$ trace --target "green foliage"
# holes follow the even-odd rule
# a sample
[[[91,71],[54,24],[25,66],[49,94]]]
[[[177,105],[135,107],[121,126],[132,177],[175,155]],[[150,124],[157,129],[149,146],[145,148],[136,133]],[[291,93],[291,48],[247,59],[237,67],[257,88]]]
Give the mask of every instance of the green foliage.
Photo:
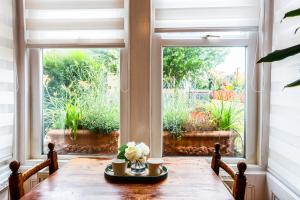
[[[125,154],[125,150],[129,147],[126,145],[122,145],[120,148],[119,146],[117,158],[120,159],[125,159],[126,161],[130,161],[126,158]]]
[[[164,96],[164,100],[163,123],[163,129],[173,135],[177,138],[179,139],[184,133],[186,129],[185,130],[185,126],[188,122],[189,110],[190,112],[188,99],[181,96],[179,92],[180,91],[175,90],[173,94],[167,95]]]
[[[242,131],[243,123],[243,106],[240,105],[236,102],[228,102],[224,101],[220,100],[222,101],[211,101],[206,107],[207,112],[211,113],[211,119],[217,124],[218,130],[222,130],[227,131],[232,130],[240,133]]]
[[[165,47],[163,50],[163,74],[164,82],[167,86],[178,87],[182,85],[184,81],[193,80],[194,88],[203,89],[209,89],[208,70],[216,66],[220,63],[223,62],[225,57],[228,53],[228,49],[224,48],[211,48],[201,47],[203,48],[195,47]]]
[[[296,45],[294,45],[294,46],[279,50],[275,50],[275,51],[260,59],[257,63],[268,62],[272,62],[282,60],[291,56],[293,56],[300,53],[300,44]],[[288,18],[295,17],[299,17],[300,15],[300,8],[299,8],[297,9],[296,9],[286,13],[283,19]],[[289,87],[293,87],[300,86],[300,81],[295,81],[291,83],[286,85],[284,88]],[[295,34],[296,34],[300,27],[295,30]]]
[[[300,8],[298,8],[298,9],[287,12],[284,16],[283,19],[287,18],[300,16]]]
[[[44,129],[44,135],[49,129],[70,128],[75,140],[78,127],[106,134],[119,129],[119,92],[117,88],[112,88],[109,77],[118,77],[118,69],[119,55],[118,50],[77,50],[73,51],[61,50],[46,50],[44,53],[44,75],[43,86],[44,92],[43,107]],[[78,111],[80,111],[80,118],[78,118]]]
[[[74,104],[73,99],[66,104],[65,113],[66,113],[65,120],[65,124],[66,128],[72,129],[71,130],[71,138],[75,140],[77,139],[77,132],[79,124],[80,121],[82,117],[82,113],[80,110],[80,106],[78,102],[75,102]]]
[[[258,63],[267,62],[272,62],[282,60],[286,58],[297,54],[300,53],[300,44],[285,49],[277,50],[260,59],[258,62]]]
[[[300,79],[298,80],[286,85],[285,88],[293,87],[300,86]]]
[[[85,110],[84,111],[84,116],[81,122],[81,124],[84,129],[88,129],[96,133],[110,134],[111,133],[119,129],[119,111],[116,105],[111,107],[107,105],[103,104],[97,105],[96,103],[95,105],[90,107]]]

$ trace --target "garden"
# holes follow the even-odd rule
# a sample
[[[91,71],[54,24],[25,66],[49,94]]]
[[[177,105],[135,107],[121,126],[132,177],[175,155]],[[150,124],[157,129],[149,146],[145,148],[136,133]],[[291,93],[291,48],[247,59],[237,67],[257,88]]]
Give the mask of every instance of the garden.
[[[114,154],[117,152],[119,136],[119,50],[91,49],[69,50],[47,49],[43,51],[43,129],[44,147],[50,142],[55,142],[58,154]]]
[[[243,156],[244,148],[244,94],[245,80],[244,76],[245,64],[244,53],[245,49],[242,47],[237,48],[227,47],[165,47],[163,51],[163,110],[163,154],[166,156],[178,155],[199,156],[210,156],[214,150],[214,143],[219,142],[221,145],[221,153],[226,156]],[[240,59],[234,57],[240,55]]]
[[[212,155],[214,143],[220,142],[222,154],[226,156],[244,156],[244,125],[245,51],[245,47],[164,47],[163,52],[163,89],[162,93],[163,109],[163,155],[168,156],[176,155],[201,156]],[[55,142],[58,154],[116,154],[119,146],[120,107],[120,77],[119,73],[120,65],[120,50],[114,49],[43,49],[43,137],[45,149],[48,142]]]

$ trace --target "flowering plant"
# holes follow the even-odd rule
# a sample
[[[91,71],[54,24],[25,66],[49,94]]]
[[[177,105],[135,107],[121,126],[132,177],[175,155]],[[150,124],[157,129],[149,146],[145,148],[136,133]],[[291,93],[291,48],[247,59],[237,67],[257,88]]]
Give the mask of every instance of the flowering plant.
[[[126,161],[137,162],[135,161],[141,162],[145,162],[146,160],[146,156],[149,155],[150,151],[149,147],[143,143],[136,144],[135,142],[129,142],[125,145],[122,145],[118,150],[118,154],[117,158],[120,159],[125,159]]]

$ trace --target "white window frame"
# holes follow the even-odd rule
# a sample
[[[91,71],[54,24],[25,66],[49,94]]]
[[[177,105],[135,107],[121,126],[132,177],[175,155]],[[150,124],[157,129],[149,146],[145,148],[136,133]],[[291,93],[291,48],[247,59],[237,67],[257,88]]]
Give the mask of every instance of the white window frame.
[[[46,154],[42,154],[42,148],[43,144],[42,137],[42,125],[43,121],[42,110],[42,104],[43,92],[42,88],[43,66],[43,56],[42,54],[43,48],[30,48],[29,53],[30,83],[31,110],[31,117],[30,124],[31,130],[29,135],[30,137],[30,146],[29,155],[26,156],[27,159],[42,159],[46,158]],[[119,139],[121,144],[127,143],[129,136],[128,126],[129,122],[128,118],[129,90],[129,76],[127,55],[128,51],[126,47],[124,48],[120,48],[120,137]],[[59,155],[59,160],[67,160],[76,157],[76,155]],[[99,47],[98,48],[108,49],[111,47]],[[113,157],[110,155],[103,155],[103,157]],[[86,157],[91,157],[92,155],[87,154]]]
[[[243,160],[250,164],[257,164],[257,148],[256,144],[257,134],[257,89],[258,85],[257,80],[257,74],[255,69],[256,65],[255,62],[257,46],[257,32],[249,32],[249,39],[163,39],[160,34],[154,34],[152,38],[152,55],[151,78],[151,150],[155,149],[155,156],[162,156],[163,147],[162,134],[163,130],[162,123],[162,79],[163,75],[162,68],[162,47],[179,47],[177,46],[193,47],[246,47],[246,97],[246,116],[245,129],[246,133],[245,140],[245,158],[230,158],[224,157],[224,160],[229,163],[234,164],[242,160]],[[211,157],[205,157],[210,163]]]

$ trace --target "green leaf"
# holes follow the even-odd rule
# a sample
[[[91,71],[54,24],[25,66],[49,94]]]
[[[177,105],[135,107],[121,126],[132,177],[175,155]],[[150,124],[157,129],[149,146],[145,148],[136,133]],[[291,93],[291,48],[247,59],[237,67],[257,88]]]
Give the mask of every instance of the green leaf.
[[[293,87],[300,86],[300,79],[298,80],[286,85],[286,86],[283,87],[285,88],[289,88]]]
[[[300,44],[293,46],[285,49],[277,50],[260,59],[257,63],[268,62],[272,62],[282,60],[286,58],[297,54],[300,53]]]
[[[282,20],[286,18],[293,17],[295,17],[300,16],[300,8],[298,8],[298,9],[287,12],[284,16]]]

